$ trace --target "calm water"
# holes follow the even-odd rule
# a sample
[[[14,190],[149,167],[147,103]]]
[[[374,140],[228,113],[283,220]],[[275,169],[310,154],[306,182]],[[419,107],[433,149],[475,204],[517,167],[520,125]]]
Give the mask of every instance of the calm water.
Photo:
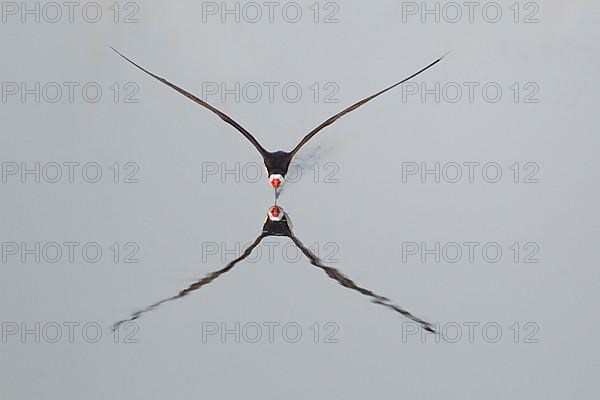
[[[376,6],[353,1],[314,8],[303,4],[300,22],[287,22],[278,7],[270,24],[266,7],[257,23],[248,22],[255,13],[240,5],[240,23],[221,20],[219,4],[186,2],[174,6],[140,2],[116,12],[103,2],[100,22],[86,22],[77,9],[70,24],[67,10],[56,24],[45,21],[55,14],[40,14],[40,24],[5,9],[2,31],[2,140],[0,144],[2,225],[0,397],[5,398],[160,398],[203,394],[212,398],[350,398],[406,396],[458,398],[542,398],[587,397],[597,391],[590,356],[598,346],[590,333],[599,328],[593,307],[598,279],[593,251],[598,230],[597,143],[596,82],[590,78],[598,69],[591,16],[598,5],[539,2],[540,11],[520,5],[519,18],[507,4],[498,23],[487,22],[477,10],[474,21],[447,22],[451,13],[421,24],[421,10],[388,1]],[[259,155],[241,135],[208,112],[127,64],[108,48],[114,46],[144,66],[204,98],[236,119],[270,150],[291,149],[304,134],[346,106],[414,72],[450,49],[450,56],[410,84],[389,92],[327,128],[302,153],[278,202],[293,219],[294,234],[325,264],[435,325],[444,337],[423,333],[419,325],[338,284],[310,262],[286,236],[267,236],[247,259],[211,283],[177,301],[168,302],[112,333],[110,325],[164,298],[172,297],[198,279],[227,265],[260,235],[273,197]]]

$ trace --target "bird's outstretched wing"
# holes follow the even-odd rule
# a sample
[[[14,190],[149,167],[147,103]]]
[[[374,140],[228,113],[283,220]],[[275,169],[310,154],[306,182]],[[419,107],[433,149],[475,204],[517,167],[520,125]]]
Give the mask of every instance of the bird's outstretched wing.
[[[444,55],[422,69],[401,81],[394,84],[350,106],[331,117],[307,134],[294,149],[289,153],[293,156],[311,139],[319,132],[326,127],[332,124],[340,118],[350,112],[356,109],[382,94],[390,90],[415,77],[433,66],[442,60],[446,56]]]
[[[358,292],[364,295],[372,298],[374,303],[387,307],[401,314],[405,317],[421,325],[427,332],[435,333],[435,330],[432,324],[415,316],[401,307],[391,302],[391,300],[386,297],[379,295],[368,289],[363,288],[335,268],[324,265],[320,259],[305,246],[303,244],[294,234],[290,238],[295,244],[309,260],[311,264],[321,269],[331,278],[337,281],[340,285]]]
[[[248,131],[226,114],[194,95],[175,85],[163,78],[149,71],[137,64],[115,49],[111,47],[111,49],[137,68],[175,90],[200,105],[206,108],[216,114],[224,121],[232,126],[245,136],[264,157],[267,152],[254,137]]]
[[[134,313],[128,318],[114,323],[111,328],[113,331],[118,329],[121,324],[133,321],[139,318],[144,314],[155,309],[164,303],[179,299],[186,296],[190,293],[197,290],[213,281],[225,273],[231,270],[238,263],[248,257],[265,236],[264,234],[260,234],[257,238],[244,252],[242,255],[229,263],[223,268],[207,275],[203,278],[193,283],[186,288],[182,290],[176,295],[156,302],[145,308]]]

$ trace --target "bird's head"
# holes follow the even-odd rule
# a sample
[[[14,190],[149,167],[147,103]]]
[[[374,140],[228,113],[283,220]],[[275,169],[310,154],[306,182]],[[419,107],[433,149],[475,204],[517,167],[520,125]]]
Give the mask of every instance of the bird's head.
[[[284,216],[284,212],[282,208],[278,206],[274,206],[269,209],[268,213],[268,217],[271,221],[278,222],[282,220]]]
[[[285,180],[284,176],[280,174],[271,174],[269,177],[269,182],[272,187],[276,190],[277,190],[284,184]]]

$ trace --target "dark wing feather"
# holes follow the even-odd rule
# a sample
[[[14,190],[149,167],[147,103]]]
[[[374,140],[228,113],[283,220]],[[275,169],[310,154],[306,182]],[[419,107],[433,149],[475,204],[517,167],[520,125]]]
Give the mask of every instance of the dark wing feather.
[[[186,296],[190,293],[197,290],[213,281],[225,273],[231,270],[238,263],[248,257],[256,246],[261,242],[265,235],[261,234],[244,252],[242,255],[229,263],[223,268],[207,275],[203,278],[195,282],[186,288],[180,291],[177,295],[158,301],[143,309],[134,313],[128,318],[114,323],[111,329],[114,330],[118,329],[123,323],[133,321],[139,318],[144,314],[155,309],[164,303],[176,300]]]
[[[326,127],[332,124],[340,118],[350,112],[358,108],[371,100],[388,91],[413,78],[430,68],[442,60],[445,55],[415,73],[399,82],[396,83],[391,86],[376,93],[352,105],[331,117],[307,134],[291,152],[292,156],[296,154],[303,146],[319,132]]]
[[[208,109],[220,117],[224,121],[232,126],[245,136],[263,156],[267,153],[266,151],[252,135],[248,131],[226,114],[196,96],[160,77],[142,67],[131,60],[115,49],[111,47],[111,49],[137,68],[175,90],[200,105]]]
[[[374,303],[382,305],[391,309],[401,314],[407,318],[419,324],[427,331],[435,333],[435,331],[432,324],[415,316],[401,307],[392,303],[388,298],[377,294],[370,290],[362,287],[357,284],[337,269],[324,265],[319,258],[315,255],[296,237],[292,234],[291,238],[294,243],[303,253],[309,260],[311,264],[321,269],[331,278],[337,281],[342,286],[356,291],[364,295],[372,298]]]

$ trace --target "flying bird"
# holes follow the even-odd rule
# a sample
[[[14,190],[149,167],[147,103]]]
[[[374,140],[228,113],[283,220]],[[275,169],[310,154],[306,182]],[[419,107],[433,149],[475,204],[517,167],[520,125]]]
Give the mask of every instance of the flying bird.
[[[270,236],[288,237],[307,258],[312,265],[324,271],[327,276],[342,286],[360,293],[370,298],[372,302],[386,307],[421,325],[424,330],[432,333],[436,333],[432,324],[415,316],[403,308],[395,304],[388,298],[375,293],[370,290],[360,286],[337,269],[326,265],[293,234],[290,216],[280,206],[274,205],[268,211],[267,216],[260,235],[245,250],[241,255],[229,263],[223,268],[209,274],[180,291],[177,295],[158,301],[143,309],[132,314],[129,318],[117,322],[110,328],[116,331],[123,323],[136,320],[146,313],[155,309],[161,305],[184,297],[210,283],[232,269],[240,262],[247,258],[263,239]]]
[[[271,152],[266,150],[251,133],[226,114],[203,100],[159,76],[151,72],[137,64],[115,49],[111,47],[111,49],[137,68],[211,111],[221,118],[223,121],[232,126],[242,134],[256,149],[262,156],[267,172],[269,184],[274,188],[276,199],[279,194],[278,190],[284,183],[291,162],[293,158],[300,149],[324,128],[332,124],[340,118],[386,92],[415,77],[433,66],[442,60],[447,53],[412,75],[376,93],[357,102],[334,115],[319,125],[311,131],[299,142],[297,146],[290,151],[277,151]]]

